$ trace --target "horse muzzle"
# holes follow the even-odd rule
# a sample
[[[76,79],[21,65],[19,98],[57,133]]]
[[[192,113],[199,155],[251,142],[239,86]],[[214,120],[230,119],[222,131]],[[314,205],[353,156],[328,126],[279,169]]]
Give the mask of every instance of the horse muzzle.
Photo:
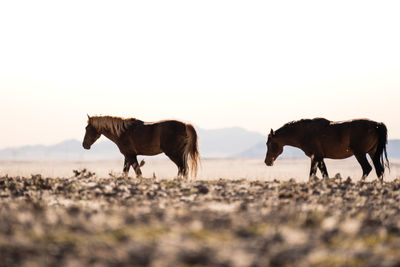
[[[83,143],[82,145],[84,149],[90,150],[89,149],[92,147],[90,145]]]
[[[265,160],[265,164],[268,166],[273,166],[274,162],[274,160]]]

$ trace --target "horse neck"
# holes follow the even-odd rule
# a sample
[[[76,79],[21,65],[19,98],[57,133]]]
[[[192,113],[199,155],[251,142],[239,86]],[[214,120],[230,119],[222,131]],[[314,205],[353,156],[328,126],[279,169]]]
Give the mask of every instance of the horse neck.
[[[117,136],[109,130],[107,129],[100,129],[99,132],[106,137],[115,143],[117,143],[117,141],[119,137]]]
[[[296,147],[300,148],[301,146],[301,144],[299,136],[293,133],[280,133],[282,134],[278,134],[275,138],[279,140],[279,144],[280,142],[283,146],[287,145]]]

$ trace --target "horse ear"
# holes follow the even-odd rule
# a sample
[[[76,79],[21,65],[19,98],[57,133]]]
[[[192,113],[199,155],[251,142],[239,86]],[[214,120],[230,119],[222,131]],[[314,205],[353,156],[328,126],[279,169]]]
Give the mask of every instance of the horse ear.
[[[273,136],[274,134],[274,132],[272,128],[271,128],[270,132],[270,136]]]
[[[90,116],[87,114],[88,119],[90,119]]]

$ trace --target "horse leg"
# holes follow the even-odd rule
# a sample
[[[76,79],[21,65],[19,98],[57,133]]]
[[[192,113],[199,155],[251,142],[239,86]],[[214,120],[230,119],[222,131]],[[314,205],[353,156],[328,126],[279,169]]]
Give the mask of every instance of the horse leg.
[[[311,164],[309,180],[310,181],[314,180],[314,179],[316,175],[318,165],[318,161],[316,160],[314,156],[311,156]]]
[[[324,179],[328,179],[329,177],[325,163],[323,159],[318,162],[318,167],[320,170]]]
[[[355,156],[357,160],[361,166],[363,171],[363,175],[362,176],[361,181],[364,181],[367,176],[368,176],[372,169],[372,168],[368,161],[366,157],[366,154],[355,154]]]
[[[135,155],[136,156],[132,156],[132,162],[131,164],[133,168],[134,169],[136,174],[136,178],[140,178],[142,177],[142,173],[140,169],[140,167],[144,165],[144,161],[142,160],[140,164],[139,164],[137,160],[137,156]]]
[[[376,153],[373,155],[370,154],[371,157],[374,165],[377,176],[380,181],[383,181],[383,178],[384,168],[381,163],[380,156]]]
[[[182,166],[183,166],[181,170],[182,176],[183,174],[184,179],[187,179],[188,177],[189,171],[187,170],[189,170],[187,162],[186,164],[184,159],[183,162]]]
[[[184,177],[182,178],[187,179],[188,175],[188,171],[187,164],[185,162],[183,155],[176,155],[174,161],[173,159],[174,163],[178,166],[178,177]]]
[[[128,177],[129,169],[131,164],[130,161],[129,161],[127,156],[125,156],[123,171],[123,175],[125,179],[126,178]]]
[[[178,169],[178,173],[177,176],[179,178],[183,176],[186,180],[188,172],[187,171],[187,163],[186,165],[183,156],[183,154],[173,153],[164,153],[177,165]]]

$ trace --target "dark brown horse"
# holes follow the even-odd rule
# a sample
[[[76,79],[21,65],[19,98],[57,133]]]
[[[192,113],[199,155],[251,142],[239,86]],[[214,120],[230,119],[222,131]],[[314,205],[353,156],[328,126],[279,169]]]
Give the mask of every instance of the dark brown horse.
[[[333,122],[320,117],[315,119],[305,119],[288,123],[274,132],[272,129],[268,137],[267,146],[267,152],[265,162],[267,166],[272,166],[274,161],[283,152],[283,146],[288,145],[302,149],[311,160],[310,179],[314,178],[318,167],[324,178],[329,178],[328,173],[324,162],[324,158],[339,159],[347,158],[354,155],[361,166],[363,171],[362,181],[366,178],[372,169],[365,154],[369,154],[374,165],[378,177],[382,182],[384,171],[384,156],[388,167],[389,167],[386,150],[387,138],[387,129],[384,124],[366,119],[359,119],[341,122]]]
[[[115,143],[118,147],[120,151],[125,157],[123,172],[127,176],[131,165],[135,171],[138,178],[142,175],[140,168],[144,163],[144,161],[139,165],[137,158],[138,155],[156,155],[163,152],[178,166],[178,177],[182,176],[186,178],[189,172],[188,161],[190,155],[192,176],[196,177],[198,162],[200,158],[198,150],[197,134],[193,126],[176,120],[168,120],[151,123],[144,122],[133,118],[124,119],[119,117],[105,116],[88,117],[88,122],[85,135],[83,142],[83,147],[89,150],[91,146],[102,134]]]

